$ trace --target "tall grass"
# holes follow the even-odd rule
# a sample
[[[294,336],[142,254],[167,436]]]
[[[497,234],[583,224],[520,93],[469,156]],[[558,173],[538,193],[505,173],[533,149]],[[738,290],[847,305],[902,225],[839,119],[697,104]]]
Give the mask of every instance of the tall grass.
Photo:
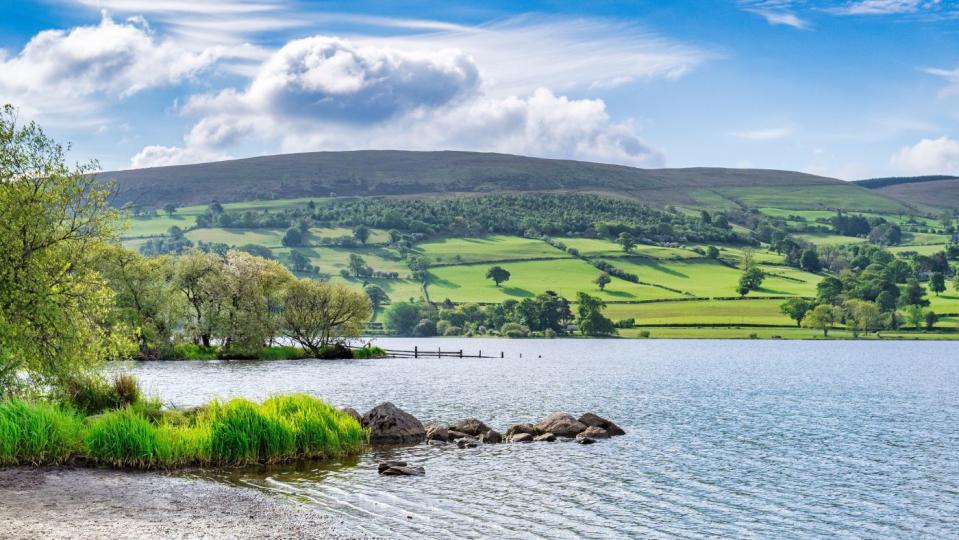
[[[0,465],[18,465],[23,464],[38,465],[64,462],[79,450],[83,423],[82,417],[72,408],[42,403],[27,403],[15,400],[0,402]]]

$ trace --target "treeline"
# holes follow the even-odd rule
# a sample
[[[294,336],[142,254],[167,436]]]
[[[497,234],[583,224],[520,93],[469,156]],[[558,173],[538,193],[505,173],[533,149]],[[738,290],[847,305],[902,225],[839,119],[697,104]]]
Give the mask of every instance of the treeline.
[[[392,304],[385,314],[385,325],[388,332],[395,335],[418,337],[496,335],[514,338],[533,336],[546,337],[566,336],[575,333],[590,336],[614,335],[616,331],[614,323],[603,315],[606,304],[601,300],[581,292],[577,294],[575,313],[569,300],[552,291],[547,291],[532,298],[525,298],[519,301],[511,299],[498,304],[485,305],[471,304],[455,305],[448,300],[437,306],[429,303],[400,302]]]

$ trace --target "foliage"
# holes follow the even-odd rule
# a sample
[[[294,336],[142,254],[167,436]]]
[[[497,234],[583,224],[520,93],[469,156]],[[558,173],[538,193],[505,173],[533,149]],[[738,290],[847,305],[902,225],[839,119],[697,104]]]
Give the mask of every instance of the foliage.
[[[600,289],[600,290],[604,290],[606,285],[610,283],[612,280],[609,274],[605,272],[601,272],[594,281]]]
[[[97,167],[95,162],[70,168],[65,162],[64,149],[52,140],[34,123],[18,125],[15,109],[8,105],[0,111],[0,396],[10,392],[18,382],[17,373],[22,370],[28,372],[33,383],[57,382],[69,375],[92,367],[104,360],[126,356],[133,347],[128,328],[108,323],[114,293],[96,270],[98,246],[113,240],[118,213],[107,205],[112,188],[98,182],[93,174]]]
[[[79,448],[83,422],[82,417],[71,408],[45,403],[31,403],[15,400],[0,401],[0,466],[19,465],[42,465],[66,462]]]
[[[802,322],[808,312],[814,308],[814,302],[800,298],[794,298],[786,301],[780,307],[781,312],[796,321],[798,327],[802,327]]]
[[[398,302],[391,304],[385,315],[385,324],[387,329],[395,335],[406,336],[412,335],[414,328],[421,319],[421,311],[419,305],[409,302]]]
[[[492,279],[497,287],[499,287],[501,283],[510,280],[510,272],[497,265],[489,268],[486,274],[486,279]]]
[[[802,322],[803,327],[822,330],[824,337],[828,335],[829,330],[831,330],[840,319],[841,315],[840,311],[832,305],[826,304],[820,304],[807,313]]]
[[[616,334],[616,328],[612,321],[604,316],[602,312],[606,307],[606,303],[600,299],[591,296],[580,291],[577,295],[577,308],[578,316],[576,322],[579,330],[583,335],[592,336],[603,336]]]
[[[358,336],[372,313],[372,304],[365,294],[340,283],[319,282],[308,279],[300,279],[291,284],[286,290],[282,299],[282,333],[315,356],[319,356],[321,349],[343,340]]]
[[[759,288],[764,280],[765,278],[765,273],[759,268],[755,266],[751,266],[744,271],[739,281],[737,288],[737,292],[742,296],[744,296],[750,292]]]

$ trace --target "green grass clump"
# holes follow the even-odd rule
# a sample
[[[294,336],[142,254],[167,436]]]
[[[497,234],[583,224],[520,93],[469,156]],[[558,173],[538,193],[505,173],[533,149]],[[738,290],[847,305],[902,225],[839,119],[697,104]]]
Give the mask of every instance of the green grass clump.
[[[27,403],[16,400],[0,402],[0,465],[14,465],[23,464],[38,465],[65,462],[79,449],[83,422],[82,417],[72,408],[42,403]]]
[[[387,357],[386,351],[379,347],[364,347],[352,350],[353,359],[362,359],[383,358]]]
[[[214,346],[206,346],[190,343],[179,343],[174,346],[174,355],[176,359],[193,360],[214,360],[218,358],[218,348]]]
[[[90,424],[84,439],[86,454],[95,461],[117,467],[128,467],[147,468],[163,464],[169,464],[174,461],[173,446],[168,432],[162,429],[131,407],[109,412],[94,418]]]
[[[296,457],[295,434],[293,427],[287,419],[271,414],[264,414],[262,407],[243,399],[236,399],[223,404],[215,401],[201,421],[210,432],[210,460],[217,464],[243,465],[256,463],[285,461]]]

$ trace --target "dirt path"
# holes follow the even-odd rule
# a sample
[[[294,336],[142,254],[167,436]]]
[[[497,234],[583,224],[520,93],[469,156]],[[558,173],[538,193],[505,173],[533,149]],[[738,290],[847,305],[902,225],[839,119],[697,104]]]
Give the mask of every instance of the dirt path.
[[[158,473],[121,472],[95,469],[38,469],[17,468],[0,470],[0,539],[46,538],[336,538],[335,522],[327,516],[307,507],[255,491],[201,480],[179,478]]]

